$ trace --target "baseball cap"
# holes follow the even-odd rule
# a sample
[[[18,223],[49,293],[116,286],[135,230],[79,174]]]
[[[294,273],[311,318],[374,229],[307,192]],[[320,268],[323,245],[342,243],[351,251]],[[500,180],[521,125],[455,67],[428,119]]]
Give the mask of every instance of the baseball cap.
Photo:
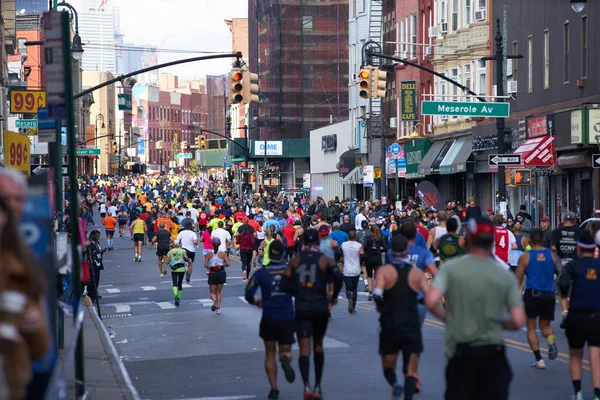
[[[369,221],[371,225],[375,225],[377,222],[376,218],[374,217],[370,218],[370,221]]]
[[[246,216],[242,218],[243,223],[244,222],[248,222],[249,220],[250,219]]]
[[[338,223],[337,221],[333,223],[333,226],[334,228],[339,227],[341,226],[339,222]]]
[[[549,222],[549,218],[547,217],[542,217],[541,220],[541,222]]]
[[[221,243],[221,240],[217,237],[213,237],[212,240],[212,244],[215,245],[219,245],[220,247]]]
[[[493,212],[493,208],[490,206],[489,205],[486,209],[487,212]]]
[[[364,220],[362,221],[361,222],[361,228],[364,229],[368,228],[369,224],[368,221]]]
[[[270,244],[269,249],[269,255],[270,263],[280,263],[284,261],[285,249],[284,245],[279,241],[275,240]]]
[[[576,219],[576,215],[572,211],[568,211],[563,214],[563,219],[566,220],[571,220],[575,221]]]
[[[398,235],[393,238],[391,246],[391,250],[394,256],[403,256],[408,254],[408,241],[405,236],[401,235]]]
[[[239,214],[236,218],[236,221],[243,221],[244,217],[243,216],[239,216]]]
[[[495,228],[493,224],[490,220],[483,218],[473,218],[468,221],[467,230],[468,234],[472,237],[476,237],[483,234],[494,235],[495,233]]]
[[[321,225],[319,228],[319,234],[322,235],[328,235],[330,232],[330,230],[328,226],[326,225]]]
[[[304,242],[305,244],[314,243],[319,243],[320,239],[318,230],[313,229],[306,229],[303,234]]]

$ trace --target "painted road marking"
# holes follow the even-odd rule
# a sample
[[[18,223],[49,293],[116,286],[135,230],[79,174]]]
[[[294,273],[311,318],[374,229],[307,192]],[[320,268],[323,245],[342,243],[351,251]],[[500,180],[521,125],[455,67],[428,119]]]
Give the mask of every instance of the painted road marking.
[[[198,300],[203,306],[208,307],[212,306],[213,302],[213,300],[211,299],[198,299]]]
[[[177,307],[173,304],[169,302],[157,302],[156,304],[162,309],[173,309]]]
[[[156,287],[154,286],[141,286],[140,288],[144,291],[152,291],[156,290]]]
[[[131,307],[129,305],[117,304],[119,305],[115,305],[116,311],[116,313],[127,313],[131,311]]]
[[[109,293],[120,293],[120,290],[116,288],[106,288],[105,290]]]
[[[244,303],[249,304],[247,300],[246,300],[244,296],[239,296],[238,298],[244,302]]]
[[[179,399],[175,399],[178,400],[244,400],[255,399],[258,397],[251,395],[239,395],[237,396],[227,396],[207,397],[197,398]]]
[[[182,286],[182,288],[191,288],[192,286],[191,284],[183,283]]]

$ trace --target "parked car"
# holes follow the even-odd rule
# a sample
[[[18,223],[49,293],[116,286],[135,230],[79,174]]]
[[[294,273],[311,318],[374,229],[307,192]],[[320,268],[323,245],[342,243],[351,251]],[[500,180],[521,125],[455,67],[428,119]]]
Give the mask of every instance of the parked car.
[[[581,223],[580,226],[581,229],[584,230],[588,227],[591,222],[595,222],[600,225],[600,218],[588,218],[588,219]]]

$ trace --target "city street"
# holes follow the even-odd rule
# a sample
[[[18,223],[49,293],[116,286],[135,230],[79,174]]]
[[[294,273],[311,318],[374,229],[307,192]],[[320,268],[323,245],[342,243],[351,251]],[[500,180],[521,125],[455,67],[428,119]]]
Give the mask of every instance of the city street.
[[[234,261],[228,271],[228,282],[223,291],[222,315],[211,312],[207,282],[202,265],[202,257],[197,257],[191,286],[185,284],[181,305],[177,309],[173,303],[170,275],[160,279],[154,253],[145,248],[142,263],[133,263],[133,243],[129,236],[115,239],[115,250],[105,253],[105,265],[100,286],[102,316],[134,385],[143,399],[259,399],[268,397],[269,388],[263,366],[264,355],[262,340],[257,336],[261,310],[245,303],[240,264]],[[323,383],[324,397],[331,399],[376,399],[389,398],[390,389],[383,376],[377,351],[378,341],[378,317],[373,304],[361,293],[357,315],[350,315],[346,310],[346,301],[341,299],[334,309],[325,344],[326,364]],[[514,375],[510,398],[526,400],[537,398],[567,399],[572,393],[568,369],[568,350],[563,331],[557,332],[560,355],[556,361],[548,361],[543,351],[548,367],[544,371],[530,368],[533,358],[526,341],[526,333],[522,332],[508,333],[506,343]],[[425,349],[420,366],[422,393],[416,398],[443,399],[445,358],[442,353],[444,326],[430,316],[423,327]],[[280,372],[279,382],[282,399],[298,399],[303,389],[298,370],[296,381],[289,385]],[[583,381],[585,395],[592,391],[588,366]],[[293,364],[297,371],[297,350]]]

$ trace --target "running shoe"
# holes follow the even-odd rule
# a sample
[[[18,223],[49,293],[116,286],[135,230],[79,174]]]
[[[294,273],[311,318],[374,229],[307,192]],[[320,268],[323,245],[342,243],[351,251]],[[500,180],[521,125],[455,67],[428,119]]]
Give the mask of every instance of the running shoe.
[[[400,400],[403,394],[403,386],[397,383],[393,388],[392,398],[395,400]]]
[[[222,309],[218,308],[216,310],[217,315],[220,315],[221,314],[221,310]]]
[[[290,358],[284,355],[280,357],[280,362],[285,375],[286,380],[290,383],[293,383],[295,379],[295,372],[291,365]]]
[[[163,272],[162,274],[161,272],[160,277],[163,278],[164,276]]]
[[[416,383],[416,384],[415,388],[414,393],[420,393],[421,385],[420,379],[419,378],[418,373],[415,373]]]
[[[313,393],[309,387],[306,387],[304,392],[304,396],[303,399],[306,400],[314,400]]]
[[[211,311],[214,312],[215,312],[216,308],[217,310],[216,304],[216,300],[214,300],[212,305],[211,307]]]
[[[320,386],[315,386],[314,390],[313,391],[313,400],[323,400],[322,390]]]
[[[573,400],[584,400],[584,398],[581,391],[576,394],[572,395],[570,399]]]
[[[555,339],[552,334],[548,339],[548,343],[549,347],[548,348],[548,358],[551,360],[555,360],[558,356],[558,350],[557,346],[555,342]]]
[[[353,308],[353,304],[352,300],[349,300],[348,303],[348,312],[352,314]]]
[[[531,365],[533,368],[540,369],[545,369],[546,367],[544,360],[543,359],[535,362]]]
[[[186,280],[186,283],[189,285],[191,285],[191,280]]]
[[[175,301],[174,299],[175,303],[175,306],[179,306],[180,304],[180,300],[178,296],[175,296]]]
[[[269,392],[268,399],[271,400],[278,400],[279,398],[279,390],[275,389],[273,389]]]
[[[363,292],[369,292],[368,285],[369,284],[365,284],[365,288],[364,288]]]
[[[373,301],[373,296],[372,292],[369,292],[368,301]]]

